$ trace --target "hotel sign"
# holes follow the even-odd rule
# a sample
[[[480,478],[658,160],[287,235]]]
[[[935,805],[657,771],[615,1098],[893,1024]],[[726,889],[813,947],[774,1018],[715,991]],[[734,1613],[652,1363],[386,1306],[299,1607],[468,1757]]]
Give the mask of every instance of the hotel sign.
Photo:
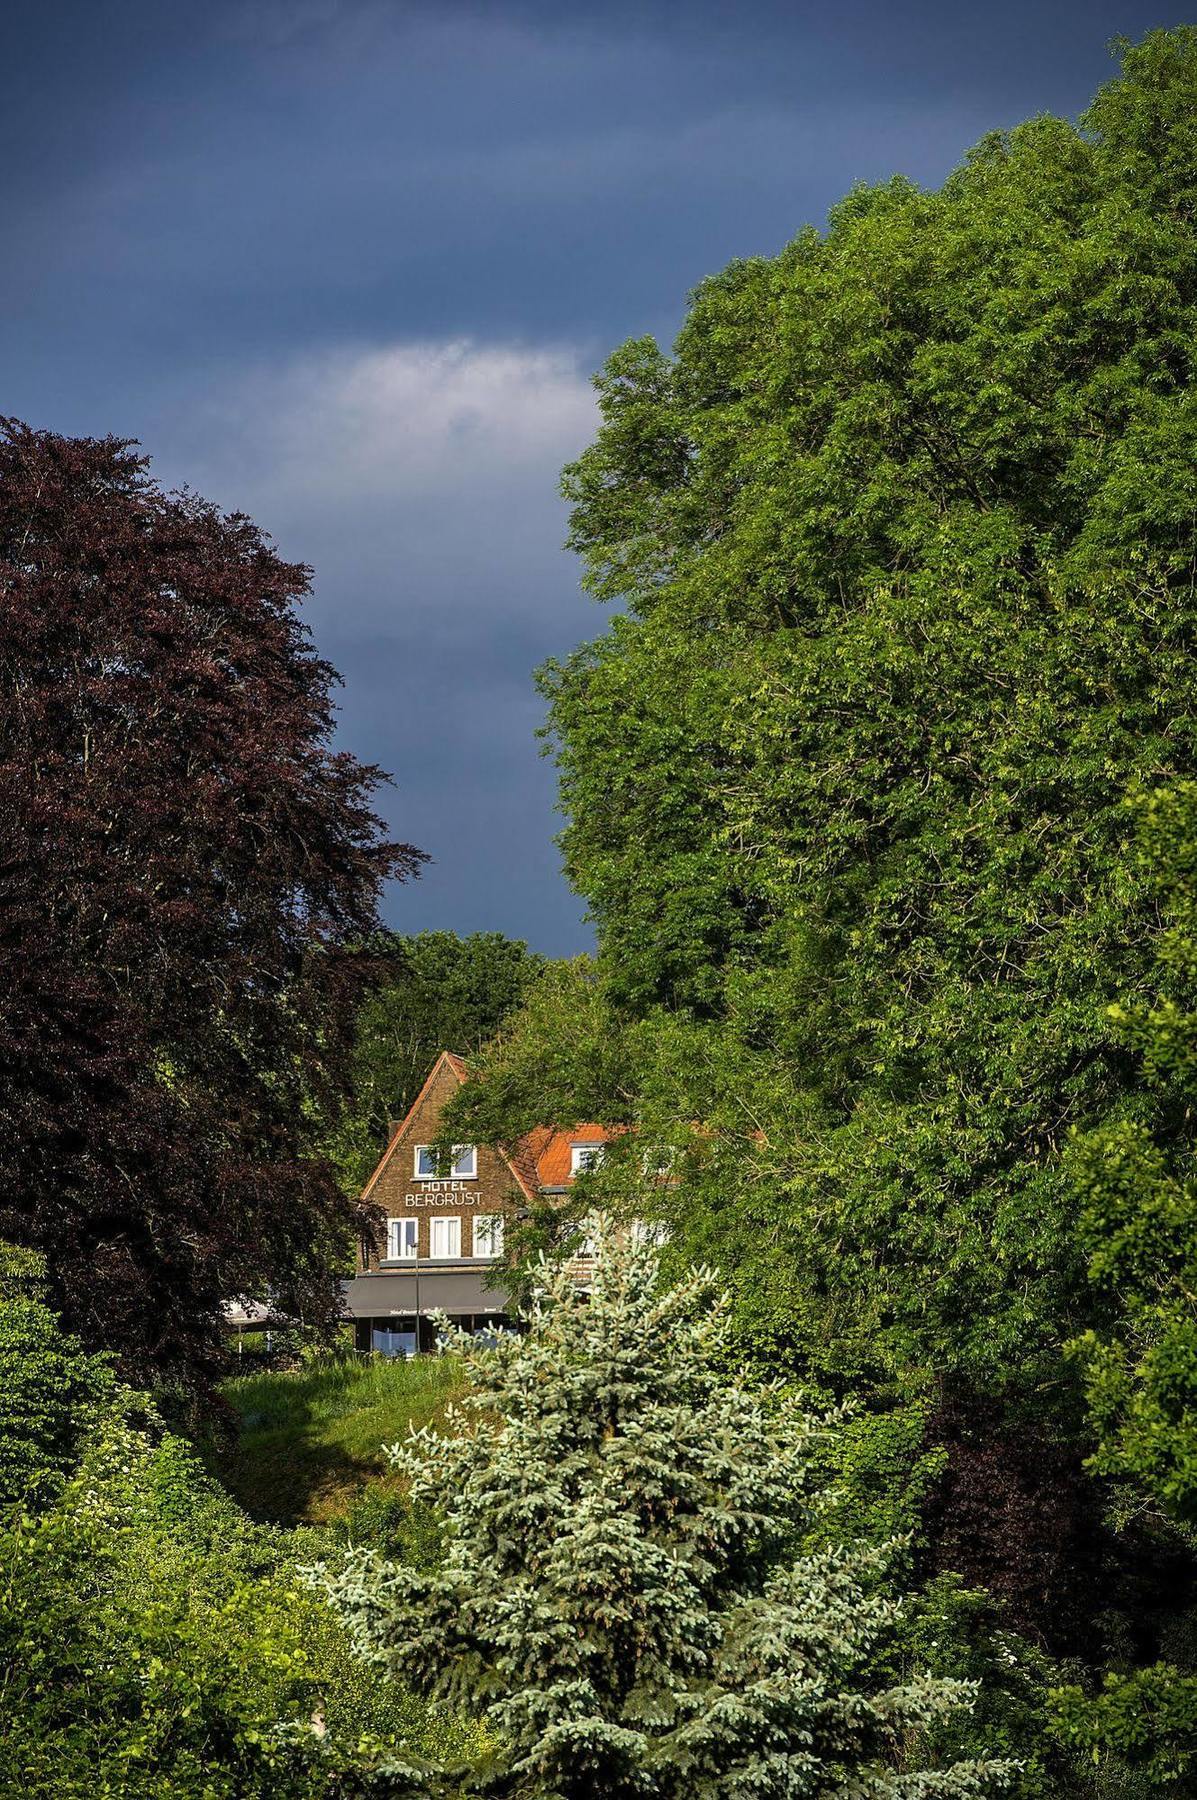
[[[405,1192],[404,1204],[409,1207],[430,1207],[471,1204],[477,1199],[477,1183],[473,1181],[444,1180],[423,1182],[418,1190]]]

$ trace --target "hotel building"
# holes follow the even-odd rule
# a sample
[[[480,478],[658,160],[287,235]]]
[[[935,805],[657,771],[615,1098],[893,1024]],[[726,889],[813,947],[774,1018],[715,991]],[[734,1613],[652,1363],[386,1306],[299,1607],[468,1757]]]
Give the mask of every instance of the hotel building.
[[[483,1330],[503,1324],[509,1317],[509,1298],[502,1285],[501,1266],[505,1226],[515,1210],[543,1196],[564,1196],[577,1173],[600,1154],[612,1131],[589,1123],[566,1129],[542,1127],[529,1134],[512,1155],[486,1145],[458,1145],[451,1170],[440,1173],[432,1154],[445,1107],[468,1077],[462,1058],[442,1051],[405,1119],[396,1125],[362,1196],[383,1213],[377,1235],[360,1246],[357,1273],[345,1290],[357,1348],[403,1356],[434,1347],[434,1335],[427,1315],[441,1311],[467,1330]]]

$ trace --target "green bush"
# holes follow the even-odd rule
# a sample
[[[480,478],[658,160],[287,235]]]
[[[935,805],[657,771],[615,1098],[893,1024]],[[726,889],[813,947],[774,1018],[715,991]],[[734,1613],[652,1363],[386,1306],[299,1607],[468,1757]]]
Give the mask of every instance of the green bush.
[[[106,1364],[61,1333],[29,1260],[8,1258],[0,1287],[0,1452],[10,1507],[0,1521],[0,1793],[45,1800],[77,1795],[92,1800],[306,1800],[379,1791],[398,1797],[409,1791],[424,1747],[438,1755],[463,1754],[467,1735],[451,1716],[435,1714],[358,1658],[343,1625],[296,1575],[296,1558],[313,1554],[314,1541],[251,1522],[205,1470],[193,1446],[166,1429],[151,1402],[116,1384]]]
[[[1075,1685],[1054,1691],[1052,1728],[1057,1739],[1080,1751],[1095,1769],[1119,1785],[1109,1791],[1127,1795],[1130,1800],[1182,1800],[1193,1793],[1197,1769],[1197,1678],[1167,1664],[1158,1664],[1124,1675],[1109,1673],[1095,1696]]]
[[[170,1440],[155,1446],[136,1422],[114,1408],[86,1445],[80,1465],[49,1510],[18,1513],[0,1540],[0,1640],[5,1728],[0,1738],[0,1792],[36,1795],[204,1796],[316,1796],[329,1786],[320,1741],[310,1729],[312,1675],[296,1614],[312,1610],[262,1553],[231,1535],[217,1548],[212,1527],[216,1498],[189,1484],[186,1451]]]
[[[44,1262],[35,1253],[0,1244],[0,1509],[17,1502],[32,1505],[49,1498],[74,1460],[81,1434],[100,1408],[111,1401],[116,1386],[106,1362],[86,1354],[78,1339],[64,1332],[45,1302]]]

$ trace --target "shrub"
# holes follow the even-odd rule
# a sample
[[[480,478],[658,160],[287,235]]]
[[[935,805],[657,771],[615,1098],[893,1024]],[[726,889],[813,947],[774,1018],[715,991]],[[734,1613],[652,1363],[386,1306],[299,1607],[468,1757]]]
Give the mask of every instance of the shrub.
[[[78,1339],[64,1332],[45,1302],[44,1260],[35,1253],[0,1244],[0,1508],[18,1501],[33,1505],[49,1497],[74,1459],[81,1431],[99,1406],[111,1400],[115,1383],[105,1362],[86,1353]]]
[[[0,1464],[10,1511],[0,1519],[0,1792],[41,1800],[87,1795],[89,1800],[318,1800],[381,1790],[398,1800],[416,1779],[413,1753],[430,1723],[418,1702],[359,1662],[339,1621],[297,1578],[293,1535],[252,1524],[202,1467],[191,1445],[165,1429],[151,1402],[116,1383],[103,1359],[88,1356],[45,1305],[37,1262],[21,1253],[0,1263]],[[461,1739],[456,1721],[434,1721],[437,1748]]]

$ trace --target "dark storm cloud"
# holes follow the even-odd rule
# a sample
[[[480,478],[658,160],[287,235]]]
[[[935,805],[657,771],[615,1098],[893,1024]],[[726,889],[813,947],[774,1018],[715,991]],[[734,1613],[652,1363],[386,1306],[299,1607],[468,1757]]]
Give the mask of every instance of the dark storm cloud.
[[[395,770],[401,785],[391,804],[395,827],[435,857],[419,886],[397,897],[396,918],[466,930],[484,926],[524,935],[567,949],[582,941],[560,879],[553,844],[551,770],[536,756],[534,734],[541,714],[528,672],[551,651],[564,650],[597,623],[594,610],[577,597],[574,573],[560,547],[566,521],[555,491],[559,467],[582,448],[593,428],[593,391],[573,352],[410,340],[400,345],[305,355],[232,375],[172,414],[153,435],[203,492],[245,506],[286,548],[321,572],[308,617],[323,652],[345,673],[344,734],[357,753]]]
[[[672,332],[689,286],[734,255],[773,251],[853,183],[896,171],[937,182],[981,133],[1039,110],[1074,112],[1110,70],[1104,40],[1158,22],[1139,5],[820,4],[496,4],[411,6],[380,0],[248,0],[192,9],[152,3],[49,4],[0,10],[0,185],[7,253],[0,271],[0,408],[60,429],[139,435],[164,475],[246,508],[318,571],[312,628],[345,675],[343,739],[396,772],[392,823],[438,859],[422,883],[395,896],[390,915],[404,926],[502,927],[555,951],[583,943],[577,910],[555,870],[550,774],[531,737],[540,711],[527,671],[598,626],[563,553],[556,471],[592,428],[585,371],[628,332]]]

